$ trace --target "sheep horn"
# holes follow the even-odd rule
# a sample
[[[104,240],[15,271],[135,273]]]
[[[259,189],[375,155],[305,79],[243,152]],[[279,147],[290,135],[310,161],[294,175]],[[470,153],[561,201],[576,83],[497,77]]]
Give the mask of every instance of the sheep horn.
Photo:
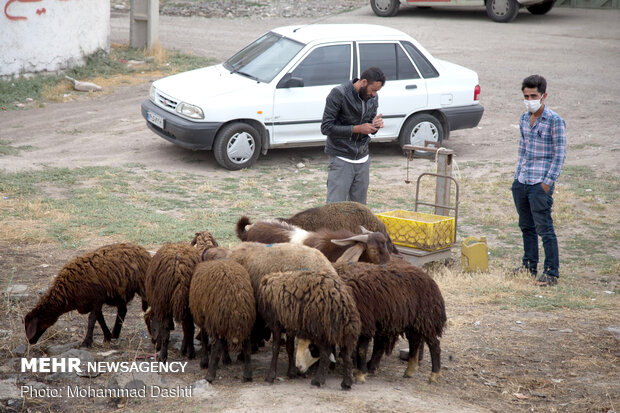
[[[354,243],[360,242],[363,243],[367,243],[369,238],[368,234],[359,234],[361,235],[356,235],[348,238],[342,239],[332,239],[331,242],[337,245],[341,246],[345,246],[350,245]]]
[[[360,227],[363,235],[364,234],[369,234],[373,232],[368,230],[365,227],[360,225]]]
[[[343,262],[358,262],[360,257],[364,251],[364,246],[360,244],[356,244],[344,251],[344,253],[337,259],[336,263]]]

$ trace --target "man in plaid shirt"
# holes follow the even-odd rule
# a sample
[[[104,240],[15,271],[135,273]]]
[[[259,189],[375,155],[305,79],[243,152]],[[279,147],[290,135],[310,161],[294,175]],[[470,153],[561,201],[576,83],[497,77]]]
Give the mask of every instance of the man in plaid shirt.
[[[559,177],[566,155],[566,126],[564,120],[546,106],[546,81],[541,75],[533,75],[523,79],[522,88],[526,110],[520,119],[520,137],[518,149],[518,160],[512,188],[513,197],[519,217],[519,226],[522,232],[524,251],[522,266],[518,270],[525,269],[536,278],[536,284],[541,286],[556,285],[559,275],[559,263],[558,244],[551,216],[553,201],[554,184]],[[538,235],[542,238],[545,257],[543,273],[537,277],[538,254]]]

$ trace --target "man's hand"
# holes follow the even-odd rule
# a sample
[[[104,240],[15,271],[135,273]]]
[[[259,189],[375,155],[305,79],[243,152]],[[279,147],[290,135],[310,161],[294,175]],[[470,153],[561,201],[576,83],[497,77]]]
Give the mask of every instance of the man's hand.
[[[541,185],[543,189],[545,192],[546,194],[549,190],[550,188],[551,187],[546,184],[542,182],[541,181]]]
[[[365,124],[358,125],[354,125],[353,128],[353,133],[368,134],[375,134],[378,129],[370,123],[363,123]]]
[[[373,118],[372,125],[376,128],[378,129],[384,127],[383,119],[382,118],[382,114],[379,114]]]

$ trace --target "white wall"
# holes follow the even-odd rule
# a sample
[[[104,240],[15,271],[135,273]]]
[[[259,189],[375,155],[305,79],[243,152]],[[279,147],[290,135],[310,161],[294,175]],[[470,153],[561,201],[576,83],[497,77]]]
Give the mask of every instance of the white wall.
[[[0,76],[45,71],[53,71],[85,63],[84,57],[100,49],[109,51],[110,43],[110,0],[0,0]]]

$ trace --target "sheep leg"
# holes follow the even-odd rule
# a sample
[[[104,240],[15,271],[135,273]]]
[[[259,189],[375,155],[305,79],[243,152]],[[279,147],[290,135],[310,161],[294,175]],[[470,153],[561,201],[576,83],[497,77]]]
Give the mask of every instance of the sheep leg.
[[[232,361],[230,355],[228,342],[226,340],[224,343],[223,349],[223,353],[221,357],[222,363],[223,365],[227,366],[232,364]]]
[[[327,370],[330,362],[329,358],[331,351],[330,346],[320,346],[320,356],[318,368],[316,373],[311,382],[312,385],[319,387],[325,384]]]
[[[271,362],[270,369],[265,379],[266,382],[273,383],[276,377],[277,369],[277,362],[280,346],[281,335],[282,333],[280,327],[276,327],[272,332],[272,357]]]
[[[199,336],[202,346],[202,353],[203,351],[202,357],[200,363],[200,367],[204,369],[208,367],[209,365],[209,353],[208,349],[209,343],[209,338],[207,333],[202,329],[200,330]]]
[[[173,328],[174,324],[172,317],[169,317],[160,324],[158,339],[160,347],[160,351],[158,355],[158,361],[166,362],[167,358],[169,342],[170,334],[170,330]]]
[[[421,336],[416,330],[410,329],[406,331],[406,335],[409,345],[409,354],[408,365],[403,377],[413,377],[414,373],[418,370],[419,361],[419,354],[420,350],[423,346],[423,343],[421,341]]]
[[[243,382],[248,382],[252,381],[251,355],[251,343],[250,339],[246,339],[243,343],[242,351],[244,356]]]
[[[100,307],[98,311],[96,313],[96,318],[101,328],[104,335],[104,342],[110,342],[112,337],[106,323],[102,312]]]
[[[368,372],[367,365],[367,355],[370,338],[368,337],[360,337],[357,347],[357,351],[355,355],[356,364],[356,368],[360,370],[363,374]]]
[[[224,344],[222,339],[218,337],[212,349],[209,362],[209,366],[207,374],[206,379],[211,384],[215,378]]]
[[[440,375],[440,356],[441,352],[439,340],[435,337],[431,338],[425,338],[428,345],[431,358],[432,366],[432,371],[428,382],[434,383],[438,383]]]
[[[191,314],[187,314],[182,321],[183,335],[183,339],[182,343],[181,352],[183,355],[187,355],[188,359],[192,359],[195,358],[195,350],[193,341],[195,329],[194,325],[193,318]]]
[[[97,318],[97,314],[95,310],[94,310],[90,312],[88,320],[87,331],[86,335],[83,341],[80,346],[81,347],[86,347],[88,348],[92,346],[93,339],[93,335],[95,323]]]
[[[379,366],[382,357],[385,351],[387,344],[387,337],[379,336],[375,336],[373,340],[373,350],[370,361],[367,364],[368,371],[373,374]]]
[[[114,339],[118,339],[127,311],[127,309],[126,305],[120,305],[118,308],[117,314],[114,327],[112,333],[112,338]]]
[[[353,349],[347,346],[341,349],[341,353],[343,361],[343,365],[344,371],[343,376],[343,380],[341,384],[342,389],[346,390],[350,390],[352,386],[353,382],[353,378],[352,371],[353,366],[352,353]]]
[[[295,364],[295,353],[294,355],[295,347],[295,335],[287,332],[286,335],[286,348],[288,356],[288,363],[287,378],[296,378],[298,372],[297,368]]]

